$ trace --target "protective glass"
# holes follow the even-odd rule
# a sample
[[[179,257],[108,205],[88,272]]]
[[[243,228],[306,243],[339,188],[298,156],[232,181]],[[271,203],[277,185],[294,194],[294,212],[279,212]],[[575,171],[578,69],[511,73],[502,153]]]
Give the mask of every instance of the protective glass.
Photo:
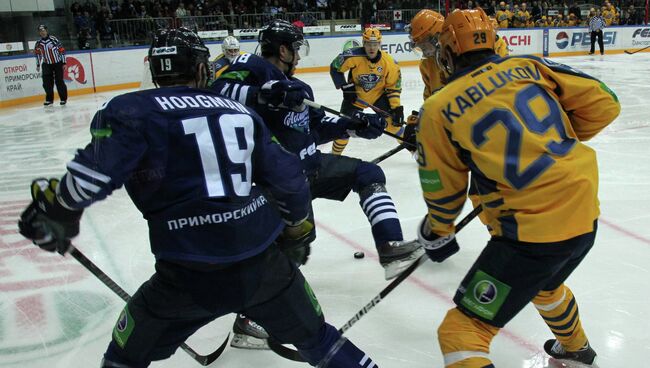
[[[305,39],[302,40],[293,42],[292,46],[294,53],[296,53],[301,57],[299,58],[303,58],[309,55],[310,47],[308,41]]]

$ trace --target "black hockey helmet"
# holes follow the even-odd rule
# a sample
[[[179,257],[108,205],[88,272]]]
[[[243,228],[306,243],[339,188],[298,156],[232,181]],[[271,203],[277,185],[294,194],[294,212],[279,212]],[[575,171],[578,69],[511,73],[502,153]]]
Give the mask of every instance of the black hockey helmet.
[[[194,32],[186,28],[181,27],[177,29],[158,29],[153,37],[153,41],[148,53],[149,66],[151,71],[153,83],[163,85],[169,85],[174,83],[191,81],[195,79],[198,65],[202,63],[208,67],[210,52],[198,35]]]
[[[37,28],[37,31],[45,30],[46,32],[48,29],[48,27],[44,24],[39,24]]]
[[[309,43],[305,39],[301,29],[285,20],[280,19],[276,19],[260,30],[258,37],[258,41],[260,46],[263,57],[274,56],[278,56],[280,46],[283,45],[287,47],[294,53],[298,52],[301,57],[309,55]]]

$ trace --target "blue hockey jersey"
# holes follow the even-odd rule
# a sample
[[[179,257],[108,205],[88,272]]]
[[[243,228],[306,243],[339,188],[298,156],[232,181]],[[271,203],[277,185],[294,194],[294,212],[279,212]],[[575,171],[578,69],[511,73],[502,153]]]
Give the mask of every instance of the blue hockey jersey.
[[[320,154],[316,146],[340,138],[347,138],[347,120],[338,118],[326,116],[323,111],[310,108],[304,106],[298,111],[286,109],[273,109],[258,103],[258,92],[265,83],[272,80],[284,80],[288,78],[282,71],[265,59],[254,54],[244,53],[236,58],[232,63],[210,87],[215,91],[238,101],[252,108],[261,115],[274,135],[285,148],[299,156],[307,172],[316,168],[320,165]],[[291,79],[302,84],[305,88],[307,99],[314,100],[313,90],[305,83],[293,77]]]
[[[156,258],[211,263],[235,262],[258,254],[269,246],[284,226],[282,218],[289,222],[299,221],[307,217],[310,199],[309,189],[299,160],[272,141],[268,129],[257,114],[239,103],[220,96],[213,92],[185,87],[172,87],[128,93],[114,98],[103,105],[94,117],[91,125],[92,141],[67,165],[68,171],[61,180],[59,197],[70,208],[84,208],[124,185],[134,203],[148,222],[151,247]],[[267,189],[277,201],[280,212],[262,193],[260,187]]]

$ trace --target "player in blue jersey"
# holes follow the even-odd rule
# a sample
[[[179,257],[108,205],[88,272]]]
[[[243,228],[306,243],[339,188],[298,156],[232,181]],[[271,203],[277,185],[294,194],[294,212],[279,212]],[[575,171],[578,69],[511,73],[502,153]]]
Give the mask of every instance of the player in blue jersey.
[[[20,233],[45,250],[65,254],[70,248],[70,239],[78,234],[83,209],[124,185],[132,200],[148,222],[151,248],[156,260],[156,272],[130,299],[119,318],[101,366],[105,368],[146,368],[152,361],[166,359],[194,332],[214,319],[229,313],[245,313],[252,317],[280,342],[294,344],[312,366],[345,368],[362,366],[359,362],[368,360],[367,355],[341,336],[335,328],[325,322],[321,309],[308,284],[294,263],[280,250],[284,247],[304,247],[314,239],[313,225],[307,220],[311,195],[299,160],[274,142],[259,115],[241,104],[204,89],[208,78],[209,51],[197,35],[188,29],[158,30],[149,52],[153,82],[162,88],[130,93],[115,97],[100,108],[91,124],[92,141],[77,153],[61,179],[37,179],[31,185],[33,201],[23,213],[19,223]],[[277,201],[273,205],[264,193],[268,192]]]
[[[353,112],[357,120],[327,116],[320,110],[306,107],[303,103],[304,99],[314,100],[312,89],[293,75],[302,53],[308,53],[309,46],[300,29],[286,21],[275,20],[259,32],[259,45],[261,56],[246,53],[236,58],[211,87],[216,91],[250,106],[262,116],[276,139],[287,149],[300,157],[310,182],[312,197],[343,201],[351,190],[359,194],[359,202],[371,225],[372,233],[381,264],[385,269],[385,279],[394,278],[424,253],[418,240],[404,241],[396,208],[385,187],[386,177],[378,165],[354,158],[323,153],[317,149],[317,145],[353,135],[368,139],[378,138],[387,124],[385,120],[375,115]],[[262,338],[266,337],[260,329],[244,328],[246,325],[240,318],[235,326],[236,338],[232,340],[235,347],[265,348],[258,340],[248,338],[244,334]],[[358,119],[366,124],[360,125]]]

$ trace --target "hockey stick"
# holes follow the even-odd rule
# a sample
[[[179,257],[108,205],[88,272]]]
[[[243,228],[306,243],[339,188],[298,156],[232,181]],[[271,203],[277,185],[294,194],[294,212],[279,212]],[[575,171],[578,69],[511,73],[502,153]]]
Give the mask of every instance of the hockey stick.
[[[349,116],[341,112],[323,105],[317,103],[313,101],[305,99],[303,102],[306,105],[313,108],[322,110],[338,116],[352,120],[360,123],[365,124],[365,123],[358,119]],[[410,142],[404,141],[402,137],[385,130],[383,130],[383,134],[384,134],[399,140],[404,144],[416,149],[415,145],[411,144]]]
[[[348,330],[359,320],[386,297],[391,292],[417,269],[421,265],[428,261],[428,256],[424,253],[420,258],[405,270],[394,280],[387,286],[339,329],[339,333],[343,334]],[[298,351],[284,346],[270,339],[268,340],[269,348],[277,354],[287,359],[294,361],[304,362],[305,360],[299,355]],[[459,232],[482,211],[482,206],[477,206],[456,225],[456,233]]]
[[[75,247],[71,246],[69,253],[75,259],[117,295],[126,302],[130,299],[130,295],[116,283],[97,266]],[[222,353],[227,345],[229,338],[230,332],[222,344],[216,351],[207,355],[201,355],[199,354],[185,343],[181,344],[180,348],[182,349],[201,365],[206,366],[215,361]]]
[[[371,163],[377,164],[386,159],[392,156],[403,149],[407,146],[403,143],[399,145],[386,152],[380,156],[372,160]]]
[[[624,50],[625,53],[628,54],[634,54],[647,49],[650,48],[650,46],[646,46],[646,47],[633,51]]]

